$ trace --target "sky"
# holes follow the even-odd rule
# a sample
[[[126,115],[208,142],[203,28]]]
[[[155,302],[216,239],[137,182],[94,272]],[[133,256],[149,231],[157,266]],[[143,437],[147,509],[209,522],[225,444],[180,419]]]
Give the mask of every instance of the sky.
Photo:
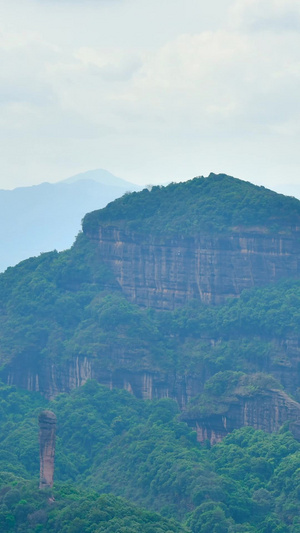
[[[15,0],[0,0],[0,141],[1,161],[0,188],[6,189],[37,184],[45,181],[56,182],[77,173],[96,168],[104,168],[124,179],[142,185],[184,180],[196,176],[222,172],[289,194],[300,193],[300,0],[152,0]]]

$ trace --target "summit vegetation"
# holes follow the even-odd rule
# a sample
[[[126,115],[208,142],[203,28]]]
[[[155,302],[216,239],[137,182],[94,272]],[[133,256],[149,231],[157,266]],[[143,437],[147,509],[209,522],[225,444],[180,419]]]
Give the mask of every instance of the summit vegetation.
[[[225,231],[235,231],[241,228],[254,228],[260,227],[269,232],[281,230],[288,231],[300,223],[300,201],[292,197],[287,197],[262,187],[258,187],[249,182],[244,181],[224,175],[210,174],[209,178],[199,177],[183,183],[172,183],[166,187],[154,186],[143,191],[125,195],[111,203],[106,208],[87,214],[83,220],[83,231],[91,235],[97,231],[99,224],[106,225],[122,224],[124,228],[144,234],[145,233],[189,236],[202,232],[212,232],[221,233]]]

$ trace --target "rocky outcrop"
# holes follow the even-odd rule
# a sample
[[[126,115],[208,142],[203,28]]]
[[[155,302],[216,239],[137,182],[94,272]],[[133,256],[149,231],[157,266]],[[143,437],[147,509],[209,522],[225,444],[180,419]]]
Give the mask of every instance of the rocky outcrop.
[[[203,390],[204,376],[182,376],[172,372],[144,370],[135,371],[119,366],[114,369],[104,368],[101,361],[79,356],[58,365],[49,361],[37,363],[28,359],[19,362],[15,361],[4,369],[1,376],[8,385],[14,385],[32,391],[40,392],[49,399],[53,399],[58,394],[62,392],[68,392],[77,387],[84,385],[88,379],[94,379],[111,389],[116,387],[126,390],[140,399],[156,399],[168,397],[176,400],[183,407],[191,398]]]
[[[40,447],[40,481],[39,488],[44,489],[53,486],[54,465],[55,451],[56,422],[56,416],[52,411],[46,410],[40,413],[39,418],[39,423],[40,431],[39,435]]]
[[[209,363],[200,365],[196,372],[179,371],[174,368],[168,370],[159,370],[148,361],[145,367],[140,361],[140,369],[136,364],[136,354],[130,356],[126,353],[126,349],[115,351],[111,345],[109,355],[105,352],[97,357],[76,356],[60,362],[47,359],[34,357],[29,354],[17,357],[3,368],[0,374],[1,379],[8,385],[14,385],[27,390],[40,392],[50,399],[62,392],[68,393],[73,389],[85,384],[88,379],[93,379],[110,388],[124,388],[137,397],[143,399],[156,399],[168,397],[176,400],[182,409],[192,398],[202,393],[206,382],[214,373]],[[292,336],[279,340],[273,339],[270,343],[272,355],[271,359],[252,358],[248,372],[263,372],[273,375],[289,394],[296,395],[300,389],[300,345],[298,336]],[[218,341],[210,339],[212,345]],[[109,366],[108,360],[112,362]]]
[[[271,234],[264,228],[251,228],[246,231],[238,230],[223,235],[203,234],[188,238],[175,238],[153,235],[144,236],[114,226],[100,226],[97,235],[90,236],[98,242],[99,257],[111,268],[124,294],[132,301],[139,305],[161,309],[173,309],[184,304],[191,299],[199,299],[205,303],[219,304],[229,297],[236,297],[245,289],[270,283],[287,277],[296,278],[300,276],[300,241],[298,228],[289,234]]]
[[[40,392],[49,399],[53,399],[58,394],[62,392],[69,392],[73,389],[84,385],[88,379],[98,379],[92,367],[92,360],[86,357],[74,357],[67,361],[57,363],[50,360],[39,360],[26,356],[15,360],[4,368],[1,375],[5,382],[9,385],[15,385],[21,388],[36,392]]]
[[[263,430],[270,433],[278,431],[282,425],[289,423],[289,428],[297,439],[300,440],[300,404],[292,400],[288,395],[281,391],[277,390],[271,390],[251,396],[237,396],[222,413],[200,414],[191,413],[187,411],[183,413],[182,418],[197,431],[197,440],[200,442],[207,440],[213,445],[221,441],[224,437],[235,429],[239,429],[245,426],[251,426],[258,430]]]

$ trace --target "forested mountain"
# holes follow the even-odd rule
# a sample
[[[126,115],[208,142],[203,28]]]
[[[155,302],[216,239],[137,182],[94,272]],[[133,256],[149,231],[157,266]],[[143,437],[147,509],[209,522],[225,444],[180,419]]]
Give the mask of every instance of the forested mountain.
[[[13,190],[0,190],[0,272],[28,257],[55,249],[62,250],[70,247],[80,229],[80,223],[83,216],[89,211],[104,206],[109,202],[129,191],[138,190],[138,186],[116,177],[107,171],[100,169],[79,174],[57,183],[44,183],[34,186],[17,188]]]
[[[137,193],[127,194],[111,203],[105,208],[86,215],[83,222],[83,231],[91,233],[101,225],[109,225],[119,223],[123,227],[135,230],[139,233],[164,234],[186,236],[191,236],[200,232],[221,233],[227,230],[234,232],[241,227],[253,230],[263,228],[269,232],[276,233],[277,229],[289,231],[300,223],[300,201],[293,197],[287,197],[265,188],[222,174],[210,174],[208,178],[202,177],[181,183],[172,183],[166,187],[160,186],[154,186]]]
[[[212,176],[129,194],[84,218],[82,231],[69,251],[51,252],[24,261],[0,275],[1,390],[0,471],[1,491],[0,524],[4,531],[55,532],[142,531],[149,532],[212,532],[295,533],[299,531],[300,451],[300,384],[299,363],[300,309],[299,242],[300,202],[227,176]],[[57,416],[57,438],[54,493],[38,491],[38,413],[49,408]]]

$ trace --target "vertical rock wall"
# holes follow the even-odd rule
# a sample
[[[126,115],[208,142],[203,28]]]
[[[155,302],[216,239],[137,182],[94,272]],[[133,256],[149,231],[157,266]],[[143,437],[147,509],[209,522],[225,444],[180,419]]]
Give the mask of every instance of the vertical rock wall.
[[[247,397],[241,397],[237,396],[228,406],[227,410],[220,414],[215,413],[198,415],[187,412],[183,412],[182,418],[197,431],[197,440],[200,442],[207,440],[213,445],[221,441],[223,438],[234,430],[247,426],[270,433],[278,431],[283,424],[289,421],[289,428],[297,440],[300,440],[300,404],[293,400],[285,393],[279,390],[270,390],[253,396]]]
[[[143,236],[115,227],[99,227],[98,237],[92,236],[97,240],[101,259],[110,266],[125,295],[139,305],[161,309],[173,309],[184,304],[190,299],[199,299],[205,303],[219,304],[229,297],[236,297],[245,289],[270,283],[287,277],[300,278],[300,246],[299,231],[289,234],[268,234],[266,228],[257,228],[252,232],[237,231],[223,235],[201,234],[189,238],[171,237],[147,235]]]

